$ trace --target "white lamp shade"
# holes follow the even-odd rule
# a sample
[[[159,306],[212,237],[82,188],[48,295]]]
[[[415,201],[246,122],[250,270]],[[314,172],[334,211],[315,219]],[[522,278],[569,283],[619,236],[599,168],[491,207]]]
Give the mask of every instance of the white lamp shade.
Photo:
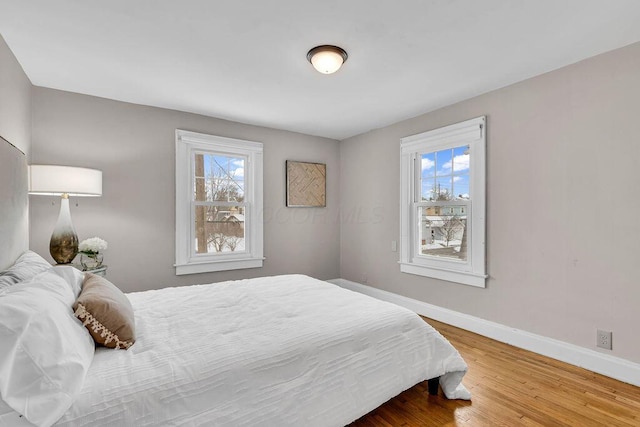
[[[102,171],[93,169],[67,166],[47,165],[31,165],[29,168],[29,194],[59,196],[66,193],[70,196],[102,196]]]

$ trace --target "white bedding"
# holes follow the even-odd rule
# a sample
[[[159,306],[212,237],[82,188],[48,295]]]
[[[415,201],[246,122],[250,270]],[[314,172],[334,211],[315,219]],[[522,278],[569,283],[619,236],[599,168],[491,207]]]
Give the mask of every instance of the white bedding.
[[[287,275],[205,285],[173,288],[128,294],[136,315],[137,342],[127,351],[98,348],[79,397],[56,426],[168,426],[172,425],[271,426],[342,426],[358,418],[418,382],[440,376],[444,392],[450,398],[470,398],[461,382],[467,366],[458,353],[440,334],[409,310],[302,275]],[[0,425],[27,423],[0,401]]]

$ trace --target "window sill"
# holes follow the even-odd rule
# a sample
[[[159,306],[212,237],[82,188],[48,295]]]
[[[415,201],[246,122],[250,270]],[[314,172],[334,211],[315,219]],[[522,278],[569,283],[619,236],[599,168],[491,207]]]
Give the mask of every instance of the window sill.
[[[264,258],[242,258],[244,259],[229,260],[210,262],[211,261],[205,262],[174,265],[176,269],[176,275],[182,275],[222,271],[242,269],[258,268],[262,267]]]
[[[484,274],[479,274],[471,272],[467,272],[429,267],[413,264],[400,262],[400,268],[401,272],[444,280],[452,282],[476,287],[485,288],[486,286],[485,281],[488,276]]]

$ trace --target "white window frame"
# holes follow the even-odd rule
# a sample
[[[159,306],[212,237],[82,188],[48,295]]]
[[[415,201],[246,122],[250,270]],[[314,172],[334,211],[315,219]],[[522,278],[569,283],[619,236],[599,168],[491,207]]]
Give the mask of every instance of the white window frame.
[[[176,261],[175,265],[177,275],[263,267],[263,251],[263,143],[203,134],[176,129]],[[239,156],[246,159],[244,178],[245,182],[245,251],[238,253],[230,252],[207,254],[197,254],[194,246],[195,238],[194,161],[194,153],[204,153],[232,156]]]
[[[400,243],[400,268],[402,272],[434,278],[484,288],[486,279],[485,241],[486,231],[485,217],[486,207],[486,120],[484,116],[401,139],[401,160]],[[468,208],[467,228],[468,254],[466,261],[441,257],[420,255],[418,242],[421,224],[419,205],[421,201],[420,190],[421,158],[422,154],[458,147],[465,144],[469,144],[470,166],[469,174],[470,198],[469,203],[443,202],[443,205],[465,204]]]

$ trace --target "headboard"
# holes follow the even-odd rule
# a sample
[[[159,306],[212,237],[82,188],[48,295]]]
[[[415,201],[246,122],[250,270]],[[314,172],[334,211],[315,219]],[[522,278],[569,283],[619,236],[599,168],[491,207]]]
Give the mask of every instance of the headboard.
[[[5,269],[14,263],[20,254],[28,249],[28,178],[27,163],[25,154],[0,136],[0,270]]]

